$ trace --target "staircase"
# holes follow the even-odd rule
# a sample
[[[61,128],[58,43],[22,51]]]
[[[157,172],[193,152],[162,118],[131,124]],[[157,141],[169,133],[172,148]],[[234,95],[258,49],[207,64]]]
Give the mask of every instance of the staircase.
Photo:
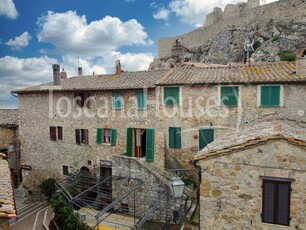
[[[48,227],[51,220],[53,216],[53,214],[52,210],[48,207],[48,203],[46,201],[44,202],[38,202],[30,204],[23,206],[17,211],[18,219],[12,219],[10,222],[10,229],[13,230],[21,230],[19,229],[28,230],[46,230],[50,229]]]

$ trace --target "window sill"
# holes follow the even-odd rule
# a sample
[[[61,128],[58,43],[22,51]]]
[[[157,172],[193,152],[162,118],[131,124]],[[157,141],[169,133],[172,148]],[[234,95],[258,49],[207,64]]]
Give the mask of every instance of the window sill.
[[[262,222],[263,225],[266,225],[271,226],[272,225],[278,228],[290,228],[290,224],[288,225],[278,224],[274,223]]]
[[[278,105],[264,106],[266,105],[261,105],[257,107],[264,108],[280,108],[283,106]]]
[[[137,108],[138,111],[147,111],[147,108]]]
[[[101,143],[103,144],[99,144],[102,146],[111,146],[111,143]]]
[[[121,110],[123,108],[112,108],[112,110]]]

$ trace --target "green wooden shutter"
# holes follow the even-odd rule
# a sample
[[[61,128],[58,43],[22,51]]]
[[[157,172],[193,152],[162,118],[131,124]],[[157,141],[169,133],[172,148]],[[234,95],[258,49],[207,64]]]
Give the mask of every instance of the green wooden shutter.
[[[212,129],[200,129],[199,132],[199,149],[202,149],[210,143],[214,141],[214,130]]]
[[[280,106],[280,86],[272,86],[270,87],[271,95],[271,106]]]
[[[225,86],[221,87],[221,97],[222,105],[231,106],[236,106],[238,105],[239,91],[239,87],[237,86]]]
[[[132,156],[133,146],[133,128],[127,128],[126,144],[126,156],[130,156],[130,157]]]
[[[145,109],[147,105],[145,104],[147,103],[146,100],[146,95],[144,91],[137,91],[137,108],[140,109]]]
[[[111,132],[111,145],[114,146],[116,145],[116,129],[112,129]]]
[[[146,129],[146,161],[150,162],[154,162],[154,129]]]
[[[181,147],[181,128],[173,127],[169,127],[169,147],[172,148],[176,148],[180,149]]]
[[[280,106],[280,86],[261,86],[261,106]]]
[[[167,106],[179,105],[179,87],[164,87],[164,105]]]
[[[97,128],[96,145],[97,144],[101,144],[102,142],[102,128]]]

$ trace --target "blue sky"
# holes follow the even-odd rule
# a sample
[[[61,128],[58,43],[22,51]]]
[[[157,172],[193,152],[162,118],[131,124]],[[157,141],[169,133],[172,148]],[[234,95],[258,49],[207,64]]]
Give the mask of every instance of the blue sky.
[[[157,54],[157,38],[172,36],[184,33],[202,25],[207,14],[216,6],[223,7],[229,3],[237,3],[239,0],[107,0],[0,0],[0,108],[11,108],[17,107],[17,99],[10,95],[10,90],[52,81],[52,71],[51,64],[58,63],[67,71],[69,77],[77,74],[77,67],[81,65],[84,74],[100,74],[113,72],[115,60],[120,59],[124,69],[130,71],[143,70],[147,69],[149,64]]]

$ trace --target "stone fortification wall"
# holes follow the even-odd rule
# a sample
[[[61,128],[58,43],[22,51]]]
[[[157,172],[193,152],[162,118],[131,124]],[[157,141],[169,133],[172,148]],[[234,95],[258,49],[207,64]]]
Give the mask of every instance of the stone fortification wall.
[[[258,4],[255,0],[236,5],[226,5],[224,13],[220,8],[216,8],[212,13],[207,16],[204,26],[187,33],[173,37],[161,38],[158,42],[158,57],[159,59],[170,57],[171,53],[171,48],[176,39],[180,38],[182,43],[188,48],[191,49],[203,45],[211,39],[215,37],[221,32],[229,28],[237,28],[246,26],[247,22],[252,23],[256,23],[260,28],[265,27],[268,22],[272,19],[275,21],[284,21],[288,22],[293,20],[297,22],[305,22],[306,20],[305,14],[306,8],[306,4],[301,0],[283,0],[262,6],[258,6]]]

